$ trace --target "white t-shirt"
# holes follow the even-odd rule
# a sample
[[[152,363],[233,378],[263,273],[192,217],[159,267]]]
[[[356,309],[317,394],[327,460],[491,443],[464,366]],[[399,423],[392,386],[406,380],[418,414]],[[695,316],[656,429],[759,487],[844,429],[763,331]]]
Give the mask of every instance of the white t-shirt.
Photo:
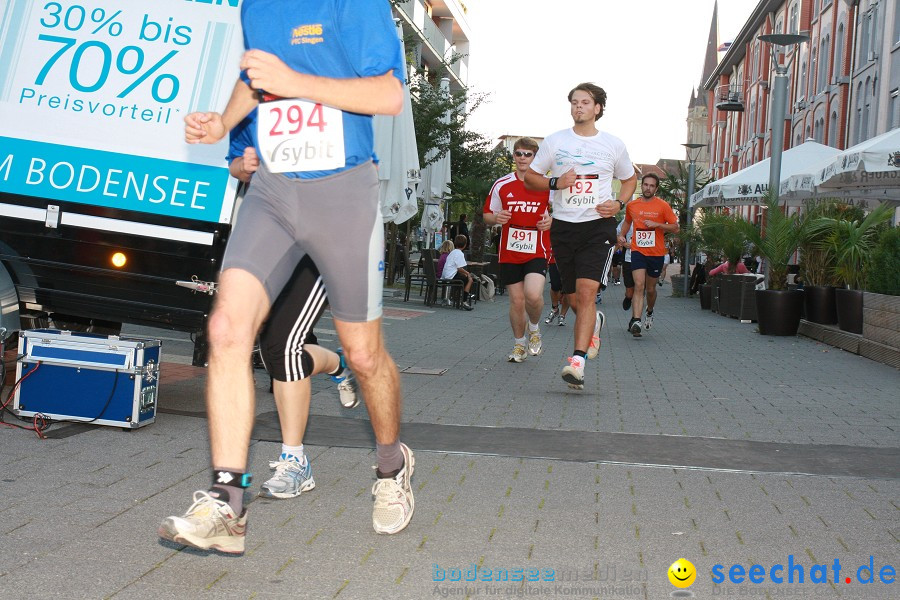
[[[630,228],[625,237],[626,239],[626,244],[624,248],[624,262],[631,263],[631,245],[633,229],[634,228]],[[621,235],[622,227],[624,223],[624,219],[618,223],[617,228],[617,235]]]
[[[530,168],[543,175],[549,171],[552,177],[558,177],[573,167],[577,175],[597,175],[598,179],[575,183],[582,189],[569,188],[552,192],[553,218],[569,222],[585,222],[601,218],[594,208],[597,204],[614,198],[611,184],[613,178],[624,180],[636,175],[624,143],[618,138],[602,131],[593,136],[587,137],[578,135],[570,128],[552,134],[543,140]],[[576,195],[576,191],[589,193]]]
[[[457,273],[458,268],[463,267],[467,264],[463,251],[457,248],[449,253],[445,262],[441,276],[444,279],[452,279]]]

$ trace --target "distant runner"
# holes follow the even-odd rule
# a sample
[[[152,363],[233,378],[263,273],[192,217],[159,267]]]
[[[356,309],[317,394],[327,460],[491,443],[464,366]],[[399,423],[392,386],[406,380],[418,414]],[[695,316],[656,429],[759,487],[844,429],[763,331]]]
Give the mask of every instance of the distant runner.
[[[621,232],[633,231],[631,246],[631,270],[635,285],[635,290],[632,302],[632,316],[627,329],[636,337],[641,337],[641,319],[645,292],[647,300],[647,314],[643,323],[644,329],[649,330],[653,323],[653,311],[657,295],[656,285],[662,269],[667,250],[665,240],[665,233],[678,231],[678,220],[669,204],[655,195],[659,185],[659,177],[651,173],[643,176],[641,182],[642,197],[628,204]],[[622,244],[627,243],[625,238],[620,232],[618,240]]]
[[[509,293],[510,302],[509,317],[514,337],[514,348],[508,358],[509,362],[522,363],[529,355],[538,356],[542,351],[542,340],[539,325],[543,309],[543,292],[546,280],[550,219],[548,212],[549,192],[526,190],[523,180],[539,146],[532,138],[524,137],[516,141],[514,147],[515,171],[499,179],[494,183],[485,203],[484,220],[488,225],[503,225],[499,250],[500,279]],[[528,327],[526,340],[526,318]]]

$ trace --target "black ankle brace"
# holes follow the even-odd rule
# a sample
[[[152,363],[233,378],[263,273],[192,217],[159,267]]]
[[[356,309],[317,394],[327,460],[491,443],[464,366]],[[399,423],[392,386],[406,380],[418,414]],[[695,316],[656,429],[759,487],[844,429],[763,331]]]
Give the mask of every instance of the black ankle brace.
[[[252,482],[252,475],[249,473],[244,473],[218,469],[213,469],[213,486],[220,485],[225,485],[242,488],[249,488]]]

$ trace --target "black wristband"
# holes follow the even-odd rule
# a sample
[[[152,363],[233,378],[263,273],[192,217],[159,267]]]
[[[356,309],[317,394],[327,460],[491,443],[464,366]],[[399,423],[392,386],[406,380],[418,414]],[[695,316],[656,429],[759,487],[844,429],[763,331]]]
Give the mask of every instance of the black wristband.
[[[556,177],[551,177],[549,180],[549,189],[552,190],[557,190],[557,186],[558,178]]]
[[[621,200],[617,200],[620,206],[620,210],[624,209],[626,205],[626,203],[625,202]]]

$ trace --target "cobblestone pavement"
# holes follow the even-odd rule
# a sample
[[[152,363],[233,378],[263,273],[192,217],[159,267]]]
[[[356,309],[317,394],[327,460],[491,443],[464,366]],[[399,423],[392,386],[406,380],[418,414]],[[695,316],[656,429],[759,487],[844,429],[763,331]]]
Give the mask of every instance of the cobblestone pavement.
[[[588,362],[585,391],[570,391],[558,376],[572,345],[572,327],[544,327],[544,354],[519,365],[505,362],[512,345],[505,297],[478,304],[473,312],[425,307],[414,293],[411,302],[386,299],[385,335],[402,375],[409,434],[422,435],[413,482],[417,511],[408,529],[396,536],[377,536],[370,527],[374,453],[349,437],[366,411],[341,409],[333,385],[324,377],[314,381],[313,416],[307,438],[326,441],[308,445],[317,488],[293,500],[252,500],[245,556],[231,557],[197,552],[156,539],[158,521],[187,508],[192,491],[207,486],[209,460],[202,392],[206,371],[185,366],[190,353],[175,341],[163,341],[161,412],[155,424],[127,433],[111,427],[57,424],[43,442],[27,431],[0,430],[0,598],[426,598],[447,597],[632,598],[659,599],[685,592],[669,583],[666,570],[680,556],[694,563],[698,578],[686,591],[697,597],[896,599],[900,583],[884,584],[900,566],[900,413],[897,370],[804,338],[764,338],[750,325],[699,310],[699,301],[669,298],[669,285],[661,288],[653,329],[638,340],[624,331],[629,315],[621,309],[622,287],[611,287],[603,297],[607,323],[598,360]],[[672,460],[648,464],[628,445],[615,462],[585,446],[569,460],[557,460],[546,440],[564,440],[567,431],[574,435],[649,434],[647,442],[672,450]],[[261,482],[280,446],[266,432],[275,408],[264,373],[257,372],[259,426],[251,450],[251,468]],[[777,453],[822,455],[823,472],[845,452],[881,472],[881,476],[804,475],[779,466],[791,463]],[[679,446],[706,442],[736,468],[712,469],[677,462]],[[491,454],[467,453],[459,432],[488,442],[501,431],[501,446]],[[747,469],[746,442],[772,455],[766,469]],[[319,328],[321,344],[336,346],[333,324],[326,317]],[[444,442],[459,446],[435,451]]]

